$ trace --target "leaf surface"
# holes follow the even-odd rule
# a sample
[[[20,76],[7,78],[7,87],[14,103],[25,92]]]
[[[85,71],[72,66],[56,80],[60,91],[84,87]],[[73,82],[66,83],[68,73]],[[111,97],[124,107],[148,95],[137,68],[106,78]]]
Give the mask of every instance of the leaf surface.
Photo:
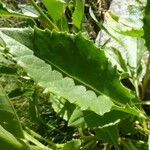
[[[72,17],[73,23],[79,30],[81,29],[81,25],[83,20],[84,14],[84,10],[85,0],[75,0],[76,3],[75,10]]]
[[[101,128],[97,128],[96,131],[96,135],[99,140],[101,140],[106,143],[112,144],[116,146],[119,144],[117,144],[118,142],[119,135],[118,131],[117,126],[108,126],[110,127]]]
[[[65,33],[49,32],[48,30],[44,31],[38,30],[40,29],[35,29],[34,47],[35,45],[34,51],[35,55],[42,59],[56,68],[60,71],[69,76],[78,82],[84,85],[93,90],[97,93],[99,94],[103,93],[107,95],[109,97],[113,98],[113,100],[118,102],[121,103],[127,103],[133,98],[129,91],[129,90],[122,86],[122,85],[119,80],[119,75],[115,67],[114,69],[108,61],[103,51],[95,46],[93,43],[85,38],[80,34],[74,35],[70,35]],[[44,43],[46,44],[41,44]]]
[[[50,15],[54,21],[57,21],[62,18],[62,17],[64,13],[64,9],[66,4],[65,3],[63,0],[44,0],[42,1],[45,6],[47,9]]]
[[[23,138],[24,137],[20,122],[19,121],[15,111],[10,101],[1,85],[0,86],[0,125],[11,133],[15,136],[19,138]]]
[[[69,121],[69,125],[74,126],[87,127],[106,126],[110,126],[116,124],[120,119],[128,116],[126,113],[133,115],[138,115],[135,109],[129,109],[125,107],[117,107],[113,107],[114,110],[110,112],[111,109],[114,104],[112,103],[112,99],[104,94],[105,95],[101,94],[98,98],[93,91],[88,90],[84,87],[79,85],[75,85],[74,81],[68,77],[63,77],[62,74],[55,70],[52,70],[51,65],[46,63],[40,59],[34,56],[32,51],[33,45],[32,39],[34,35],[32,29],[16,29],[14,30],[0,29],[4,31],[0,35],[6,43],[10,53],[14,56],[15,59],[22,68],[27,72],[29,76],[33,78],[36,83],[37,83],[45,89],[45,91],[51,92],[56,95],[57,101],[53,102],[53,107],[57,113],[65,119]],[[95,47],[93,49],[97,50],[95,55],[98,55],[100,52],[100,55],[105,56],[102,50]],[[83,38],[84,42],[88,42],[88,47],[93,47],[90,42],[85,39],[80,35],[77,35],[82,39]],[[76,39],[71,35],[67,38],[74,41]],[[79,109],[75,110],[75,106],[79,106]],[[60,34],[63,38],[67,35]],[[102,57],[105,61],[108,59]],[[87,110],[82,112],[81,110]],[[98,116],[102,114],[104,116]],[[59,43],[60,38],[57,42]],[[68,43],[68,48],[70,45]],[[68,101],[66,104],[66,99]],[[81,82],[77,82],[78,84]],[[93,118],[91,122],[91,118]],[[22,41],[21,39],[22,36]],[[118,78],[118,73],[117,76]],[[111,122],[110,120],[111,117]]]
[[[21,14],[23,13],[16,12],[8,8],[1,2],[0,3],[0,16],[6,17],[10,17],[10,16],[14,17],[27,18],[38,18],[38,15],[32,14],[34,13],[29,13],[28,11],[28,14],[26,10],[26,14]]]
[[[80,86],[76,86],[72,78],[67,77],[63,77],[62,74],[57,71],[53,70],[52,70],[51,66],[33,55],[33,51],[25,46],[21,43],[20,43],[8,36],[3,33],[1,33],[1,35],[6,43],[10,53],[15,56],[15,59],[21,67],[23,67],[30,77],[41,86],[49,92],[51,92],[62,98],[66,99],[71,103],[73,103],[81,107],[82,111],[86,109],[91,110],[100,115],[102,115],[105,113],[110,111],[113,104],[113,103],[110,98],[104,95],[102,95],[98,97],[96,95],[93,91],[87,90],[84,86],[78,85]]]
[[[67,142],[64,146],[62,150],[80,150],[81,142],[79,139],[77,140],[74,139],[74,140]]]

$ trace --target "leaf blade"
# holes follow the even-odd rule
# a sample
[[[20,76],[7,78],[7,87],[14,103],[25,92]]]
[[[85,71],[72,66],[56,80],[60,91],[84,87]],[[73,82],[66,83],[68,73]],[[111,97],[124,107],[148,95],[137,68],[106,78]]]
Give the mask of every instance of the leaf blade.
[[[100,115],[102,115],[110,110],[113,104],[113,103],[109,97],[105,96],[106,101],[105,102],[105,109],[101,109],[104,97],[97,97],[95,93],[92,91],[87,90],[84,86],[78,85],[80,86],[76,86],[74,82],[71,78],[61,76],[63,75],[57,71],[53,70],[52,69],[50,65],[45,63],[45,62],[34,56],[32,51],[20,42],[18,42],[10,37],[2,33],[1,34],[1,35],[7,44],[10,53],[14,56],[15,56],[15,59],[21,67],[23,67],[30,77],[41,86],[48,91],[53,93],[60,97],[67,99],[71,103],[73,103],[80,106],[82,110],[86,109],[91,110]]]
[[[72,17],[73,23],[80,31],[81,27],[84,15],[84,7],[85,1],[83,0],[76,0],[76,3],[75,10]]]
[[[4,90],[0,84],[0,113],[1,111],[0,116],[0,123],[1,125],[15,136],[19,138],[23,138],[24,137],[21,125],[19,121],[15,111],[9,99],[4,91]]]
[[[124,87],[121,84],[119,80],[119,74],[118,74],[116,69],[112,67],[111,68],[111,64],[108,61],[103,51],[94,46],[91,42],[84,38],[83,38],[81,34],[77,34],[76,36],[70,35],[68,35],[64,33],[60,33],[45,31],[41,31],[37,29],[35,31],[35,42],[34,40],[35,46],[34,53],[40,58],[44,60],[64,73],[68,75],[72,78],[85,85],[95,91],[99,94],[103,93],[117,101],[121,103],[125,103],[130,101],[133,98],[129,91]],[[42,44],[44,42],[48,44],[42,45]],[[58,44],[53,44],[56,43]],[[74,45],[73,47],[71,46]]]

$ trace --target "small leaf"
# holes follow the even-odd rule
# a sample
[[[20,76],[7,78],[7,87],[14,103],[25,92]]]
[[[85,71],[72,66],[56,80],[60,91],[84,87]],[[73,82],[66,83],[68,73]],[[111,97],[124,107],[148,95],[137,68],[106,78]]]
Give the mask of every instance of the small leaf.
[[[120,110],[120,111],[128,113],[134,116],[136,116],[140,118],[145,118],[146,120],[146,118],[145,114],[136,107],[134,106],[131,107],[131,106],[127,104],[127,105],[123,107],[115,106],[117,105],[113,106],[114,111],[115,110]]]
[[[13,11],[5,6],[1,1],[0,3],[0,16],[7,17],[12,17],[10,16],[14,17],[27,18],[36,18],[39,16],[34,16],[30,14],[31,15],[27,14],[29,15],[25,15],[21,13],[14,11]]]
[[[75,4],[76,2],[75,6],[75,10],[72,17],[73,22],[74,26],[78,28],[80,31],[82,23],[84,15],[84,10],[85,0],[75,0]]]
[[[65,120],[68,121],[76,107],[75,105],[70,103],[66,100],[62,98],[57,98],[57,96],[51,94],[50,99],[51,103],[52,101],[52,106],[55,112],[61,117]]]
[[[64,146],[62,150],[80,150],[81,142],[78,138],[78,140],[74,139],[74,140],[67,142]]]
[[[37,18],[41,15],[35,10],[35,8],[33,6],[25,4],[19,4],[18,6],[21,10],[24,15],[33,17],[34,19],[34,17]]]
[[[124,72],[124,73],[127,72],[127,63],[124,59],[120,51],[114,47],[108,48],[109,47],[105,48],[106,55],[109,59],[110,57],[110,60],[113,66],[117,66],[117,69]]]
[[[56,22],[63,17],[64,13],[64,11],[66,3],[62,0],[42,0],[43,3],[47,9],[49,14],[55,22]]]
[[[74,110],[71,116],[68,120],[68,125],[70,126],[77,127],[80,128],[78,127],[83,128],[87,128],[88,127],[85,121],[84,115],[80,108],[78,107],[75,109]]]

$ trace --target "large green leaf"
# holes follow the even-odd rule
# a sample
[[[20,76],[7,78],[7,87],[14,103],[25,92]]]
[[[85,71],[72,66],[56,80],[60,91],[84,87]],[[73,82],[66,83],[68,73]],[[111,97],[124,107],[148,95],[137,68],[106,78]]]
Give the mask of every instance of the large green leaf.
[[[38,29],[35,29],[35,34],[34,43],[35,47],[34,52],[37,56],[53,66],[58,69],[58,70],[71,77],[79,83],[83,84],[94,91],[99,94],[103,93],[112,98],[116,101],[120,103],[127,103],[133,98],[129,91],[124,87],[121,84],[119,80],[119,75],[115,67],[114,69],[108,61],[103,51],[98,48],[90,41],[89,41],[80,34],[75,35],[71,35],[64,33],[50,32],[46,30],[47,31],[42,31]]]
[[[60,73],[56,71],[51,69],[51,66],[33,55],[33,51],[22,44],[20,43],[8,36],[1,32],[0,37],[3,37],[4,41],[5,41],[10,53],[15,56],[15,59],[21,67],[23,67],[30,77],[31,77],[41,86],[48,91],[53,93],[60,97],[62,97],[66,99],[70,102],[80,106],[82,110],[88,109],[91,110],[100,115],[102,115],[105,113],[110,111],[113,104],[113,103],[109,97],[102,95],[98,97],[96,95],[93,91],[88,90],[83,86],[76,86],[74,82],[71,78],[67,77],[63,77]]]
[[[24,137],[21,126],[15,111],[10,101],[9,100],[9,99],[3,89],[1,85],[0,86],[0,125],[2,126],[11,133],[15,136],[19,138],[23,138]]]
[[[69,78],[63,78],[61,74],[60,73],[56,71],[52,71],[50,66],[39,59],[33,56],[33,54],[31,50],[26,47],[27,46],[31,48],[32,49],[33,48],[32,43],[33,36],[33,32],[30,28],[27,35],[27,29],[24,30],[18,29],[10,31],[10,30],[3,29],[3,33],[4,31],[9,37],[2,33],[1,32],[1,36],[7,44],[7,46],[10,50],[10,53],[16,56],[16,59],[19,65],[21,65],[32,78],[44,88],[60,97],[66,98],[69,102],[74,103],[80,106],[82,110],[89,109],[101,115],[102,115],[106,112],[110,111],[111,107],[112,107],[112,103],[107,96],[102,95],[97,99],[96,95],[91,91],[86,91],[84,87],[80,86],[75,86],[73,82],[74,81]],[[80,35],[75,36],[74,39],[69,36],[65,34],[62,34],[54,33],[55,36],[59,35],[63,37],[67,37],[71,41],[79,39],[80,42],[84,43],[86,42],[88,43],[86,47],[89,52],[91,52],[90,51],[88,47],[92,47],[90,49],[95,49],[95,53],[96,52],[93,56],[95,57],[99,54],[103,56],[98,56],[97,61],[101,60],[102,62],[106,62],[106,66],[109,65],[109,71],[113,70],[105,57],[104,53],[93,45],[92,43],[85,39]],[[112,82],[113,81],[108,78],[110,81],[105,81],[105,82],[101,84],[105,87],[104,84],[106,82],[106,90],[108,87],[110,94],[111,92],[111,88],[113,93],[114,89],[109,86],[113,86]],[[118,79],[115,80],[121,88],[120,90],[122,90],[128,93],[126,99],[126,100],[130,101],[130,95],[128,91],[124,88],[120,84]],[[106,73],[107,69],[105,72],[105,69],[103,73],[104,77],[109,77],[110,74]],[[93,76],[92,78],[92,74],[97,75],[96,73],[92,72],[91,77],[92,81],[91,79],[90,83],[95,82]],[[114,77],[119,77],[114,68],[114,71],[116,76]],[[84,82],[80,82],[80,80],[76,80],[81,83],[82,83],[87,86],[88,85]],[[96,76],[96,78],[100,77],[103,78],[100,73],[99,72],[99,76]],[[120,95],[114,94],[116,95],[115,97],[120,96],[121,99],[124,100]],[[91,61],[87,63],[90,65]],[[114,97],[113,94],[109,96]],[[48,31],[47,34],[51,34]],[[89,72],[85,74],[89,74],[91,72]],[[41,32],[42,34],[46,32]],[[31,44],[29,41],[31,39]],[[59,42],[60,38],[59,40],[58,38],[58,44]],[[103,69],[100,65],[99,67]],[[86,75],[82,74],[84,75],[86,79]],[[94,66],[93,64],[93,68],[95,69]],[[87,77],[90,79],[90,76]],[[82,72],[80,68],[81,74]],[[84,45],[81,46],[84,47]],[[20,39],[23,38],[22,40]],[[114,86],[115,88],[115,83]],[[106,92],[105,90],[104,93]]]
[[[123,87],[120,83],[119,79],[119,76],[116,71],[115,68],[112,68],[105,56],[104,52],[97,48],[89,41],[84,38],[80,35],[74,36],[74,40],[72,35],[66,35],[65,33],[61,33],[59,34],[54,32],[52,35],[49,31],[39,31],[38,29],[36,34],[42,34],[40,35],[36,35],[35,41],[35,45],[37,45],[38,47],[36,51],[40,48],[40,49],[43,48],[46,52],[42,52],[43,54],[40,54],[41,52],[40,51],[38,55],[42,55],[40,57],[42,57],[48,53],[49,53],[49,47],[55,50],[56,48],[56,54],[48,55],[49,57],[53,57],[54,56],[52,55],[56,55],[56,61],[57,61],[57,57],[61,59],[57,62],[64,66],[65,68],[70,70],[67,70],[73,74],[68,74],[72,77],[74,73],[75,79],[76,80],[84,84],[90,88],[95,90],[98,93],[105,92],[103,93],[109,94],[107,95],[116,99],[122,103],[125,102],[129,102],[131,98],[131,96],[128,90]],[[31,49],[33,49],[32,40],[34,39],[32,31],[25,28],[23,33],[21,29],[17,29],[17,33],[14,29],[14,31],[6,29],[5,31],[3,28],[3,32]],[[66,47],[67,48],[68,53],[67,55],[63,55],[63,50],[60,54],[59,52],[57,52],[61,46],[62,45],[64,51]],[[80,62],[78,61],[79,59],[78,55],[80,55],[80,49],[82,50]],[[84,79],[79,79],[75,77],[81,76]],[[71,53],[71,56],[69,53],[69,49],[72,49]],[[48,44],[40,44],[42,42],[43,43],[44,42]],[[72,45],[74,45],[76,44],[76,48],[75,46],[72,48]],[[55,42],[56,43],[60,43],[54,45],[54,40]],[[73,55],[76,51],[77,55]],[[76,71],[79,69],[79,73],[74,71]],[[39,45],[36,44],[36,40],[39,44]],[[41,47],[38,46],[42,45]],[[55,62],[54,57],[53,59]],[[85,58],[85,60],[82,59]],[[91,57],[90,55],[91,52]],[[66,42],[66,46],[65,45]]]
[[[21,67],[23,67],[30,77],[31,77],[41,86],[48,91],[54,93],[57,97],[57,101],[53,102],[53,106],[56,112],[69,121],[69,125],[78,126],[82,126],[82,124],[87,124],[83,126],[89,127],[104,126],[109,126],[117,123],[121,119],[128,115],[126,113],[133,115],[144,117],[139,114],[136,109],[128,107],[122,107],[113,107],[113,109],[117,109],[110,112],[111,113],[105,113],[110,111],[113,104],[110,99],[106,96],[102,95],[97,97],[94,92],[87,90],[82,86],[75,86],[73,80],[67,77],[63,78],[63,77],[60,73],[56,71],[51,69],[50,65],[46,64],[41,60],[34,56],[31,50],[33,48],[32,44],[33,35],[33,31],[30,29],[14,29],[16,30],[1,29],[5,33],[1,33],[0,35],[6,43],[10,53],[13,55],[15,59]],[[95,55],[102,54],[105,56],[103,52],[98,49],[90,42],[81,36],[84,40],[84,42],[88,42],[88,46],[89,46],[97,50]],[[93,113],[90,111],[85,111],[75,110],[75,105],[81,106],[81,110],[86,110],[86,109],[94,111]],[[69,104],[65,102],[65,98],[70,102],[75,104],[74,106]],[[78,121],[79,116],[83,117]],[[71,40],[75,40],[72,35]],[[103,115],[104,113],[104,117],[100,117],[99,115]],[[64,36],[64,33],[59,35]],[[92,122],[90,118],[93,118]],[[62,96],[62,100],[60,99]],[[82,84],[86,85],[85,83]],[[68,38],[69,40],[69,35]],[[22,41],[21,39],[22,36]],[[108,59],[103,59],[106,60]]]

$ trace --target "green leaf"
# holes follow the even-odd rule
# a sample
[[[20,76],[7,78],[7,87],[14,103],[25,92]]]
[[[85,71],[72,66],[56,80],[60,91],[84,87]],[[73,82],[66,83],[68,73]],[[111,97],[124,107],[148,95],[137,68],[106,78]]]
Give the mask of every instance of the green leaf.
[[[140,141],[128,140],[124,140],[126,141],[122,141],[123,148],[121,149],[124,150],[132,150],[130,149],[135,150],[142,150],[140,149],[144,150],[147,150],[148,148],[148,144],[146,142]]]
[[[119,28],[121,28],[125,29],[126,28],[124,24],[123,24],[118,21],[114,20],[110,14],[107,14],[107,25],[105,25],[105,26],[110,33],[116,37],[117,37],[124,43],[123,46],[118,43],[118,41],[110,40],[112,41],[108,43],[106,48],[109,47],[109,48],[112,47],[119,50],[121,54],[123,59],[124,59],[125,63],[129,64],[130,67],[134,69],[137,69],[140,63],[141,63],[141,59],[145,50],[144,44],[144,40],[140,37],[143,35],[141,35],[137,37],[129,36],[129,35],[127,36],[121,32],[117,31],[122,29]],[[142,25],[138,27],[141,29],[142,27]],[[112,39],[114,39],[113,36]],[[126,32],[129,30],[125,31]],[[135,59],[132,58],[134,57]]]
[[[107,32],[105,30],[101,33],[105,38],[101,39],[102,42],[99,44],[102,45],[108,40],[106,39],[110,39],[108,43],[105,46],[105,50],[106,56],[111,60],[112,64],[117,66],[117,69],[124,73],[128,73],[131,82],[135,88],[137,96],[138,98],[139,96],[139,91],[138,87],[143,78],[144,74],[144,67],[142,64],[144,52],[146,51],[145,42],[142,38],[143,33],[142,28],[143,24],[141,20],[143,19],[143,9],[141,5],[140,4],[134,5],[129,5],[129,16],[126,18],[121,18],[111,13],[106,13],[106,19],[104,25],[105,28],[107,28]],[[119,55],[116,58],[116,53],[117,51]],[[121,42],[117,42],[119,41],[115,38],[119,38]],[[139,32],[136,31],[139,30]],[[110,34],[108,34],[109,31]]]
[[[24,147],[26,146],[22,146],[24,145],[14,137],[11,133],[7,131],[0,125],[0,142],[1,150],[23,150],[28,149]]]
[[[79,140],[75,139],[74,140],[67,142],[64,146],[62,150],[80,150],[81,143],[82,142],[78,139]]]
[[[32,50],[25,46],[25,45],[30,46],[30,44],[27,44],[26,40],[33,39],[33,31],[31,30],[30,34],[26,34],[27,29],[23,30],[19,29],[20,30],[12,30],[12,32],[18,32],[17,34],[11,34],[11,31],[6,32],[6,29],[3,31],[8,34],[1,33],[0,37],[2,37],[6,43],[10,53],[15,56],[15,59],[21,67],[23,67],[30,77],[31,77],[41,86],[49,92],[51,92],[58,96],[58,99],[62,98],[66,99],[70,102],[82,108],[80,110],[91,110],[96,113],[85,111],[81,112],[72,114],[74,110],[74,105],[69,113],[67,109],[70,105],[69,103],[66,105],[61,102],[59,103],[63,105],[56,105],[60,102],[55,103],[55,109],[57,113],[61,108],[62,110],[58,113],[66,116],[66,120],[68,120],[70,125],[78,125],[86,124],[85,126],[91,127],[100,126],[109,126],[117,123],[121,119],[125,117],[128,112],[124,111],[124,106],[120,108],[119,111],[114,110],[107,114],[111,109],[113,104],[110,99],[106,96],[102,95],[97,97],[94,92],[90,91],[86,91],[86,89],[82,86],[75,86],[73,80],[67,77],[63,78],[63,77],[60,73],[56,71],[51,69],[50,65],[46,64],[41,60],[34,56]],[[98,49],[90,42],[82,37],[81,35],[74,36],[72,35],[70,36],[62,33],[60,34],[53,32],[59,37],[61,34],[63,40],[66,37],[71,41],[79,40],[80,43],[85,43],[88,45],[82,45],[82,47],[86,47],[86,52],[90,52],[89,47],[97,52],[91,56],[103,55],[102,56],[101,60],[108,63],[105,57],[104,52]],[[85,117],[78,122],[74,123],[79,119],[76,119],[79,115]],[[131,112],[128,114],[135,115],[133,108],[133,113]],[[26,35],[23,38],[24,40],[21,39],[22,35]],[[109,71],[114,68],[109,68],[108,72]],[[99,116],[103,114],[104,118]],[[58,43],[59,43],[60,39],[58,37]],[[109,86],[113,86],[108,82]],[[90,118],[93,118],[92,123]],[[51,35],[49,31],[47,33]],[[19,33],[21,33],[20,35],[21,37],[19,37]],[[23,45],[23,41],[26,43]],[[64,104],[67,107],[63,107]],[[122,113],[122,110],[126,113]],[[74,43],[70,45],[75,45]],[[112,119],[110,122],[110,117]],[[81,60],[84,58],[83,56]],[[95,121],[93,121],[94,119],[95,117]],[[70,116],[71,118],[69,121]],[[53,39],[56,40],[56,38]],[[71,44],[66,44],[69,45]],[[92,54],[93,50],[91,53]]]
[[[117,105],[113,106],[112,110],[113,109],[116,110],[120,111],[119,110],[123,112],[125,112],[134,116],[136,116],[140,118],[144,118],[143,119],[145,118],[146,120],[146,117],[143,112],[139,110],[136,106],[132,106],[131,108],[131,106],[127,104],[127,105],[123,107],[115,106]]]
[[[120,130],[123,135],[136,135],[137,131],[138,132],[136,128],[134,128],[135,122],[137,121],[137,117],[129,117],[131,118],[127,118],[123,120],[121,120],[121,122],[119,124]]]
[[[107,57],[110,58],[112,65],[115,66],[116,65],[118,70],[122,71],[123,72],[127,72],[128,68],[127,70],[127,63],[123,57],[121,52],[117,49],[114,47],[110,47],[109,49],[106,45],[105,52]]]
[[[64,33],[50,32],[46,30],[47,31],[42,31],[38,29],[35,29],[35,34],[34,43],[35,47],[34,51],[35,55],[44,60],[49,64],[50,64],[68,76],[69,76],[78,82],[86,86],[94,91],[99,94],[103,93],[112,98],[116,102],[122,103],[126,103],[130,101],[133,97],[130,93],[129,90],[122,86],[119,80],[119,75],[115,67],[114,69],[108,61],[103,51],[95,46],[93,43],[85,38],[80,34],[75,35],[71,35]]]
[[[75,10],[72,17],[73,22],[74,26],[78,28],[80,31],[82,23],[84,16],[84,10],[85,0],[75,0],[75,4],[76,2],[75,6]]]
[[[5,17],[12,17],[10,16],[14,17],[27,18],[37,18],[38,16],[31,14],[25,14],[27,15],[14,11],[13,11],[5,6],[1,1],[0,3],[0,16]]]
[[[81,111],[80,107],[76,107],[75,109],[75,105],[69,103],[65,100],[63,99],[59,99],[55,96],[51,96],[50,101],[51,99],[52,105],[52,106],[58,115],[67,121],[69,126],[73,126],[79,128],[84,128],[91,127],[89,128],[99,127],[103,128],[104,127],[112,126],[118,123],[122,120],[127,119],[130,117],[136,116],[137,117],[145,118],[145,117],[142,112],[137,109],[138,108],[127,106],[121,107],[113,106],[113,110],[107,113],[102,116],[97,115],[97,114],[90,111]]]
[[[34,33],[40,35],[36,35],[35,44],[38,48],[36,51],[40,48],[41,49],[45,48],[43,49],[47,52],[42,52],[43,54],[40,54],[41,52],[38,52],[38,55],[42,55],[39,57],[45,57],[44,55],[47,57],[47,53],[49,53],[49,48],[52,42],[53,43],[60,43],[58,44],[60,45],[56,44],[51,48],[54,49],[58,50],[61,45],[65,51],[65,44],[62,43],[66,43],[68,51],[66,56],[64,55],[61,56],[61,53],[63,54],[63,52],[59,53],[54,51],[54,54],[48,56],[52,57],[56,55],[56,60],[52,60],[57,62],[57,57],[61,59],[62,60],[58,60],[58,63],[64,64],[65,69],[69,69],[68,71],[72,73],[71,78],[75,73],[75,81],[77,78],[77,81],[82,83],[93,89],[98,93],[101,94],[101,92],[111,96],[112,97],[116,100],[121,102],[121,103],[125,102],[130,101],[131,97],[132,97],[128,90],[121,85],[119,80],[119,76],[116,71],[115,68],[112,68],[105,56],[104,52],[95,47],[91,42],[84,38],[79,34],[77,36],[67,35],[64,33],[51,33],[48,31],[40,31],[38,30]],[[29,29],[24,29],[23,33],[22,30],[18,29],[16,33],[16,31],[7,30],[3,30],[4,33],[10,36],[18,41],[24,45],[25,45],[33,49],[32,40],[34,39],[32,31]],[[76,55],[74,58],[74,53],[76,53],[81,56],[80,57],[80,61],[82,62],[78,62],[79,58]],[[70,56],[69,52],[69,48],[73,49]],[[77,75],[81,78],[81,76],[84,80],[79,79],[78,80]],[[75,43],[76,47],[71,48]],[[79,72],[74,72],[79,68]],[[44,42],[48,44],[40,44],[42,42],[43,43]],[[83,52],[80,54],[80,48]],[[89,55],[91,57],[92,55],[92,58],[88,59]],[[39,47],[41,45],[45,46],[43,47]],[[39,43],[39,45],[36,44],[36,42]],[[78,52],[75,52],[77,48]],[[53,63],[52,66],[56,66]],[[91,87],[91,84],[93,84],[93,87]],[[85,60],[82,59],[85,58]],[[94,67],[97,66],[97,68]],[[99,73],[97,71],[98,69]],[[90,69],[85,69],[88,68]]]
[[[35,10],[35,8],[31,5],[23,4],[19,4],[18,7],[20,8],[22,13],[27,16],[31,16],[37,18],[41,15]]]
[[[99,115],[91,111],[82,111],[79,108],[75,109],[75,110],[70,118],[69,122],[69,126],[73,126],[77,127],[86,128],[88,127],[89,128],[101,127],[102,128],[115,125],[119,123],[120,121],[121,120],[129,117],[129,115],[121,111],[119,111],[113,110],[109,112],[104,114],[103,116],[99,116]]]
[[[117,36],[113,35],[112,31],[110,29],[108,25],[108,27],[104,25],[103,24],[103,23],[98,21],[91,7],[90,7],[89,11],[90,15],[95,22],[99,27],[101,29],[105,32],[113,39],[119,43],[119,44],[123,46],[123,43],[122,42]],[[105,40],[105,43],[103,44],[104,46],[107,42],[108,40],[109,42],[109,38],[106,42]],[[100,45],[99,42],[98,45]]]
[[[80,107],[76,107],[75,109],[75,105],[69,103],[65,100],[63,99],[59,99],[53,96],[50,98],[52,102],[52,105],[57,114],[67,121],[69,126],[73,126],[79,128],[88,128],[86,127],[92,128],[97,127],[101,127],[101,128],[115,125],[121,121],[125,119],[129,120],[129,117],[131,117],[135,116],[139,118],[145,118],[145,115],[139,110],[135,107],[130,107],[129,105],[122,107],[113,106],[113,109],[109,112],[105,114],[102,116],[97,115],[97,114],[90,111],[81,111]]]
[[[9,99],[4,91],[4,90],[0,84],[0,125],[2,126],[11,133],[15,136],[19,138],[23,138],[24,137],[21,125],[19,121],[15,111],[10,101],[9,100]]]
[[[38,147],[34,147],[30,146],[31,149],[30,150],[53,150],[46,147],[46,146],[41,143],[36,139],[32,136],[26,132],[24,131],[25,138],[29,141],[37,146]],[[31,147],[32,147],[33,148],[31,148]],[[34,148],[35,148],[36,149],[34,149]]]
[[[47,9],[49,14],[55,22],[62,18],[64,14],[64,11],[66,3],[62,0],[42,0],[43,3]]]
[[[114,15],[115,14],[110,13],[111,17],[117,22],[116,26],[112,27],[115,31],[123,35],[125,35],[133,37],[141,37],[143,34],[143,29],[141,27],[143,26],[143,22],[141,21],[143,17],[143,5],[142,7],[140,3],[134,4],[135,5],[130,5],[129,3],[128,10],[128,15],[129,13],[128,17],[124,18],[119,17]]]
[[[33,137],[29,136],[28,138],[30,137],[29,141],[33,141],[34,140],[34,143],[37,145],[39,146],[37,146],[27,145],[27,144],[23,142],[23,139],[19,139],[19,140],[13,135],[9,132],[7,131],[0,125],[0,142],[1,150],[53,150],[49,148],[48,148],[42,144],[35,140]]]
[[[98,139],[104,141],[102,142],[107,143],[115,145],[117,147],[118,147],[117,144],[118,146],[118,141],[119,135],[117,126],[108,126],[110,127],[101,128],[97,128],[96,131],[96,135]]]
[[[16,28],[6,28],[2,29],[3,33],[4,33],[17,41],[22,44],[31,49],[33,49],[33,44],[32,42],[34,38],[33,33],[33,29],[29,27],[30,28],[19,29],[21,28],[14,29]]]
[[[80,128],[78,127],[83,128],[87,128],[88,126],[86,122],[85,123],[85,118],[83,113],[79,107],[78,107],[75,109],[74,110],[71,115],[69,119],[68,120],[68,125],[71,126],[77,127]],[[93,121],[93,125],[96,125],[94,123]]]
[[[68,24],[67,20],[65,16],[62,16],[61,19],[60,18],[57,22],[57,25],[60,31],[68,31]]]
[[[50,99],[51,103],[52,101],[52,106],[55,112],[61,117],[65,120],[68,121],[76,107],[75,105],[70,103],[66,100],[62,98],[58,98],[57,96],[51,94]]]
[[[23,67],[30,77],[31,77],[41,86],[49,92],[51,92],[57,95],[59,100],[60,97],[67,99],[70,102],[82,108],[80,109],[82,110],[86,110],[86,109],[94,111],[95,113],[83,111],[84,112],[75,113],[71,116],[74,110],[74,107],[72,107],[72,111],[70,111],[68,116],[68,112],[67,107],[71,108],[69,104],[64,107],[63,107],[63,103],[61,101],[62,106],[56,107],[59,102],[55,104],[55,109],[56,111],[62,108],[63,108],[60,113],[59,114],[67,116],[66,118],[69,122],[70,125],[77,125],[81,126],[83,120],[85,125],[89,127],[102,126],[109,126],[115,124],[122,118],[125,118],[122,116],[127,116],[126,113],[121,113],[122,110],[116,111],[115,110],[108,113],[111,109],[112,105],[111,99],[103,95],[96,97],[96,95],[91,91],[86,91],[84,87],[82,86],[75,86],[73,80],[67,77],[63,78],[63,77],[59,72],[51,70],[50,66],[34,56],[33,55],[32,51],[25,46],[23,45],[23,41],[27,43],[26,40],[30,38],[31,39],[33,39],[31,35],[27,34],[26,33],[27,29],[23,30],[19,30],[18,34],[11,34],[11,32],[6,32],[6,29],[5,32],[8,35],[1,33],[1,35],[6,43],[10,53],[15,56],[15,60],[17,61],[19,65]],[[85,44],[86,50],[86,52],[91,51],[87,48],[90,47],[94,50],[94,48],[96,52],[96,56],[100,54],[100,55],[105,56],[103,52],[94,46],[90,42],[79,35],[77,37],[81,37],[78,38],[79,42],[86,43],[87,41],[88,45],[87,47]],[[27,36],[25,41],[25,35],[23,38],[24,40],[21,40],[21,37],[19,38],[19,32],[22,33],[20,36],[24,33],[25,30],[25,34]],[[80,123],[74,123],[79,119],[74,119],[79,116],[79,115],[85,117],[78,122]],[[76,40],[72,35],[70,39],[68,35],[68,39],[72,40]],[[64,34],[60,34],[63,38],[67,36],[66,34],[64,37]],[[104,62],[108,60],[102,57]],[[99,116],[100,115],[104,115],[104,118]],[[32,29],[30,34],[33,34]],[[91,121],[90,117],[94,119],[93,120]],[[29,44],[24,44],[29,46],[31,44]],[[108,82],[109,86],[111,85]],[[82,39],[80,42],[80,39],[81,38]],[[18,42],[16,41],[18,38]],[[112,118],[111,120],[110,122],[110,118]],[[107,70],[110,71],[111,69]],[[92,121],[94,120],[95,117],[95,121]],[[12,31],[15,32],[15,30]],[[53,39],[56,40],[56,38]],[[60,41],[60,39],[57,40]],[[69,119],[71,117],[70,121]],[[13,38],[10,37],[12,36]],[[120,116],[117,115],[122,115]]]
[[[81,111],[81,108],[79,107],[75,107],[75,105],[71,104],[67,101],[63,99],[59,99],[55,96],[51,96],[50,99],[52,103],[52,106],[57,114],[61,117],[67,121],[68,121],[68,125],[71,126],[79,128],[88,128],[86,127],[92,128],[102,126],[100,127],[110,126],[114,125],[119,122],[121,118],[125,118],[129,116],[123,112],[123,113],[118,111],[114,111],[114,110],[110,112],[105,114],[102,116],[96,115],[98,114],[91,112],[93,111]]]
[[[143,25],[144,32],[144,36],[143,36],[145,40],[146,43],[145,43],[149,51],[150,51],[150,28],[149,30],[150,24],[150,1],[148,0],[147,1],[147,3],[145,9],[144,18],[143,22],[144,20],[144,27]]]
[[[27,47],[8,36],[3,33],[1,33],[0,37],[4,37],[3,38],[6,43],[10,53],[15,56],[15,59],[22,68],[27,72],[29,76],[33,78],[35,82],[36,82],[45,89],[49,92],[51,92],[58,96],[68,100],[71,103],[73,103],[81,107],[82,111],[86,109],[91,110],[100,115],[102,115],[110,110],[113,104],[113,103],[110,98],[106,96],[102,96],[102,95],[98,97],[96,95],[93,91],[88,90],[83,86],[76,86],[74,82],[71,78],[67,77],[63,77],[60,73],[54,70],[55,71],[52,70],[50,65],[45,63],[45,62],[34,56],[32,51],[28,48]],[[104,107],[102,106],[104,103]]]

